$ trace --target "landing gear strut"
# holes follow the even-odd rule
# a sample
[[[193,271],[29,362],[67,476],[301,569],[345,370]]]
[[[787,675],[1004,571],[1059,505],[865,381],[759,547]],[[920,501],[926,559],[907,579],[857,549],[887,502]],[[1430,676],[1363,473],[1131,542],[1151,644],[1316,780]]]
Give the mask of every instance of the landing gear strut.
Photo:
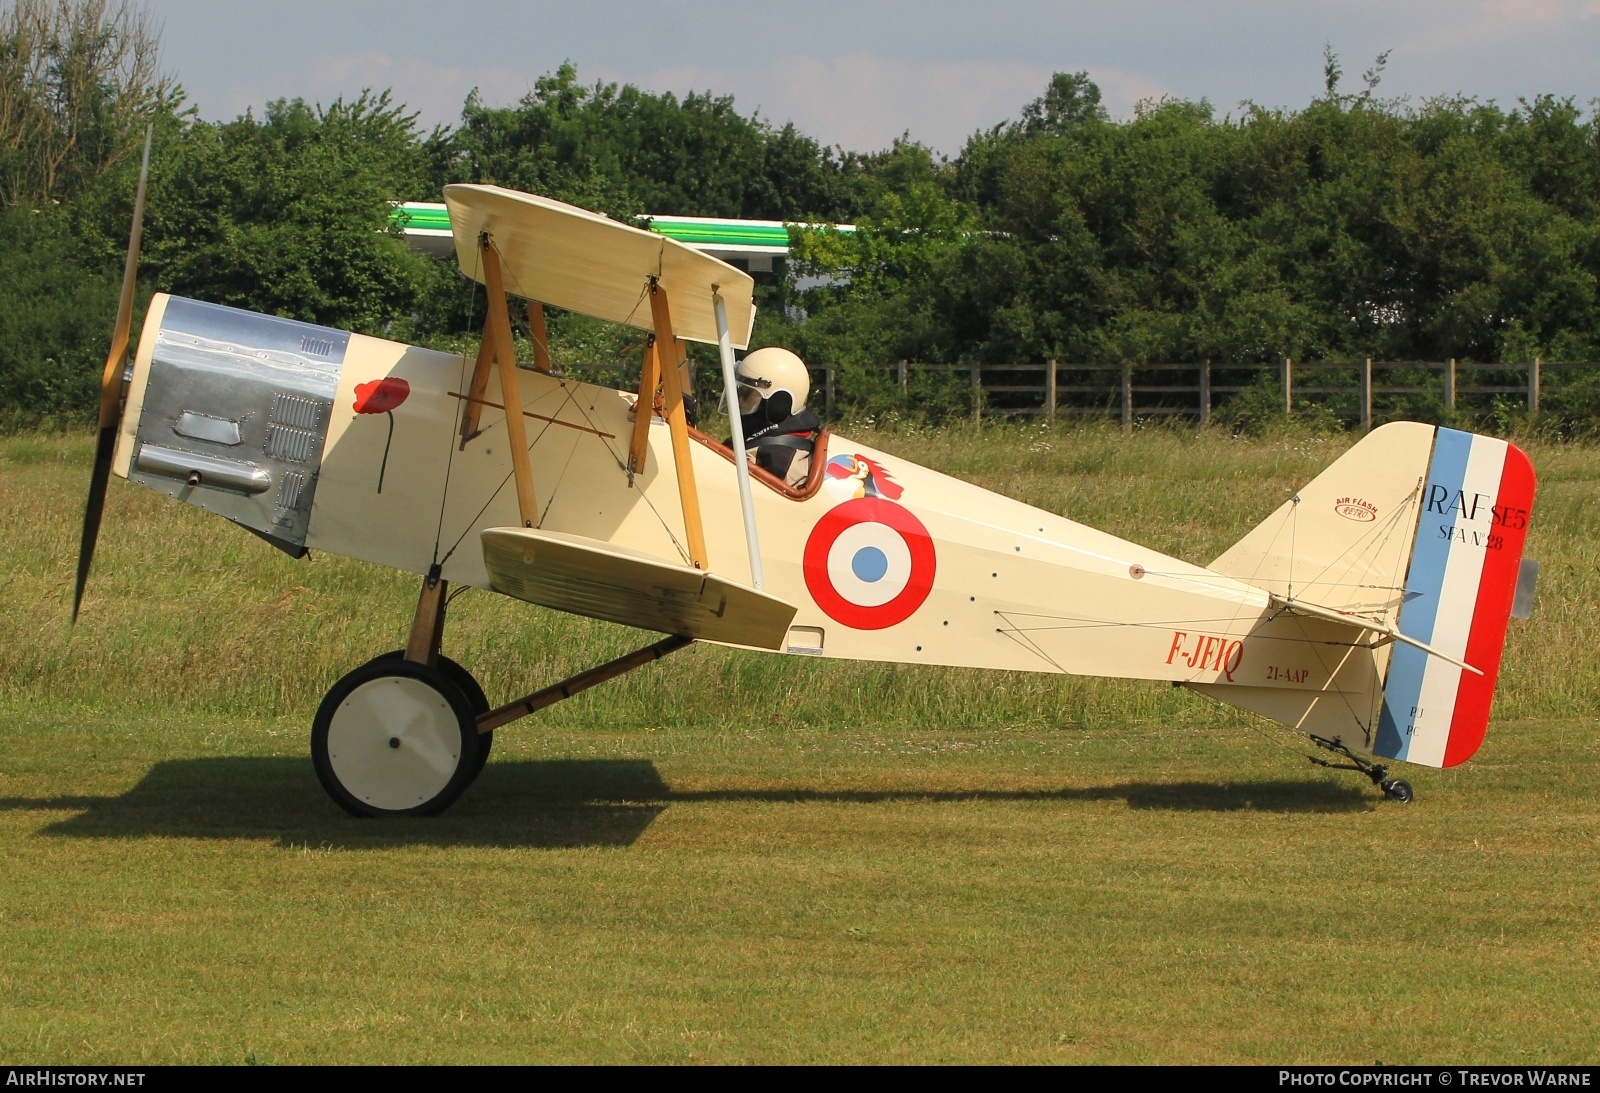
[[[1318,747],[1335,753],[1345,758],[1347,762],[1334,762],[1314,756],[1307,757],[1313,764],[1331,769],[1354,770],[1367,776],[1382,792],[1386,798],[1403,804],[1411,801],[1415,795],[1411,786],[1406,780],[1388,778],[1388,767],[1356,754],[1339,741],[1331,741],[1312,734],[1309,739]]]
[[[361,817],[438,814],[451,804],[476,780],[489,755],[495,729],[693,643],[691,637],[673,636],[492,709],[480,685],[465,668],[438,652],[445,619],[446,583],[435,570],[424,582],[407,646],[381,655],[344,676],[329,690],[313,722],[311,746],[314,768],[327,793],[345,810]]]

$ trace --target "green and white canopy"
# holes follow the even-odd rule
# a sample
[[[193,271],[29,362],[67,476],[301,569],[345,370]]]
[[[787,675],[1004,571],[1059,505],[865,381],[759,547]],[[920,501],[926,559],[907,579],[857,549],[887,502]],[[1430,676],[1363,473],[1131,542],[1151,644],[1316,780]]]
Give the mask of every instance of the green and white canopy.
[[[789,243],[788,224],[781,221],[655,215],[641,218],[639,226],[726,261],[735,261],[756,272],[770,270],[772,258],[786,257]],[[454,250],[448,207],[442,203],[407,202],[397,204],[391,216],[415,250],[441,255],[448,254]],[[854,231],[854,225],[834,225],[837,231]]]

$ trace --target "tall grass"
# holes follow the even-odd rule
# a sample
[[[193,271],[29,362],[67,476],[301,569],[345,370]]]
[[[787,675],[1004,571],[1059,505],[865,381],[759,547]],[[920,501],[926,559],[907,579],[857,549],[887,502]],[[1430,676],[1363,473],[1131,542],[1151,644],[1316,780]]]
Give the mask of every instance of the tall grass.
[[[0,616],[0,686],[9,699],[53,707],[121,710],[130,714],[172,710],[286,716],[307,722],[326,688],[349,668],[404,642],[416,592],[416,578],[326,554],[295,562],[239,529],[146,490],[114,480],[89,593],[77,628],[68,626],[73,564],[92,444],[85,434],[25,434],[0,438],[0,565],[10,601]],[[1250,439],[1213,431],[987,424],[938,428],[858,423],[848,434],[905,457],[1192,562],[1207,563],[1341,453],[1352,439],[1297,433]],[[1136,682],[811,660],[696,647],[541,714],[549,726],[697,725],[702,727],[911,725],[990,729],[1160,721],[1175,725],[1238,725],[1247,716],[1177,689]],[[1541,483],[1527,552],[1544,564],[1535,618],[1513,625],[1496,712],[1499,717],[1565,716],[1598,708],[1600,669],[1592,635],[1600,593],[1600,448],[1535,440],[1528,444]],[[477,673],[493,701],[508,698],[652,640],[650,636],[469,590],[452,603],[444,649]]]

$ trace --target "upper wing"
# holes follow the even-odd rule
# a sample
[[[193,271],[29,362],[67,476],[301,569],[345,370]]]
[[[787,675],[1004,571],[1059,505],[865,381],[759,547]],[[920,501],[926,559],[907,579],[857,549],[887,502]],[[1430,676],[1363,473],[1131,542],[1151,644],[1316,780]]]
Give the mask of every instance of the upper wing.
[[[652,329],[652,312],[645,292],[649,279],[656,278],[671,300],[673,331],[681,339],[715,344],[718,339],[711,298],[715,292],[725,303],[732,344],[741,349],[747,346],[754,319],[753,280],[750,275],[718,259],[676,241],[555,200],[493,186],[457,183],[444,188],[459,266],[464,275],[483,282],[478,246],[479,234],[488,231],[500,255],[508,292],[525,298],[640,329]]]

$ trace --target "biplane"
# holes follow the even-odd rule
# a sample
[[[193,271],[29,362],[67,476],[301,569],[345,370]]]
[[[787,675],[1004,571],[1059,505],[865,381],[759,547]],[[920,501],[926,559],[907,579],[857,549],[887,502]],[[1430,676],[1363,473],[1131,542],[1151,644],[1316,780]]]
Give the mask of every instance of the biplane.
[[[137,211],[116,333],[104,378],[99,440],[78,568],[77,617],[111,472],[232,521],[296,557],[317,549],[393,567],[421,578],[416,611],[403,648],[356,667],[330,688],[312,723],[315,772],[335,802],[356,815],[433,814],[453,803],[482,769],[496,731],[555,702],[700,641],[799,656],[1149,679],[1184,686],[1289,726],[1323,750],[1316,761],[1363,772],[1392,799],[1412,797],[1386,760],[1444,768],[1467,760],[1483,741],[1510,614],[1526,614],[1535,568],[1521,559],[1536,480],[1526,455],[1504,440],[1406,421],[1377,428],[1208,566],[1189,564],[825,430],[816,438],[809,479],[794,487],[749,464],[735,413],[730,444],[700,432],[686,420],[686,342],[716,344],[727,406],[737,405],[734,352],[747,347],[754,320],[749,274],[680,243],[553,200],[482,184],[445,188],[458,268],[486,291],[486,319],[476,359],[159,293],[129,354],[129,314],[138,238]],[[639,651],[501,704],[492,704],[467,669],[443,654],[448,587],[467,586],[664,635]],[[639,387],[624,391],[582,382],[553,367],[542,336],[547,305],[634,327],[645,333]],[[536,361],[518,366],[507,297],[526,299]]]

